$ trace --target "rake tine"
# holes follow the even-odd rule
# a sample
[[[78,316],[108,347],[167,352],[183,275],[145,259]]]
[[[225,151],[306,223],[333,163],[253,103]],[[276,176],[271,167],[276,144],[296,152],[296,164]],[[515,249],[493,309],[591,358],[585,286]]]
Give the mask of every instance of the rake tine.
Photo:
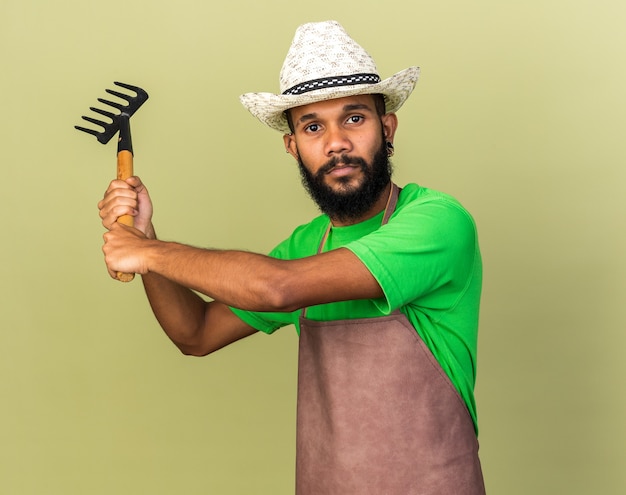
[[[140,94],[145,94],[145,91],[140,88],[139,87],[124,83],[116,81],[115,80],[114,84],[129,90],[133,91],[139,95]]]
[[[118,114],[114,114],[110,112],[94,107],[90,107],[90,110],[97,113],[107,117],[113,120],[118,116]]]
[[[98,137],[101,133],[92,129],[87,128],[79,126],[74,126],[76,129]]]
[[[103,127],[104,129],[109,124],[100,120],[95,119],[87,116],[82,116],[82,119],[89,122]]]
[[[109,101],[102,98],[98,98],[97,100],[102,103],[113,107],[119,109],[117,110],[123,111],[124,109],[128,105],[123,105],[116,102]]]
[[[105,89],[106,92],[110,94],[125,100],[128,101],[130,101],[133,97],[129,95],[116,91],[108,89]]]

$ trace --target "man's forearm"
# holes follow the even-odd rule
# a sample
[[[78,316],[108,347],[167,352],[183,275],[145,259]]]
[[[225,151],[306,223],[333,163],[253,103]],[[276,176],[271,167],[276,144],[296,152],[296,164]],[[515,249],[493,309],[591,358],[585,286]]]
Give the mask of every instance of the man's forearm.
[[[152,310],[160,325],[171,340],[184,352],[188,352],[197,345],[202,334],[207,304],[201,297],[192,291],[155,273],[149,273],[142,276],[144,287]]]
[[[186,311],[199,312],[203,301],[194,293],[192,299],[183,288],[193,289],[225,304],[248,310],[265,311],[284,310],[281,284],[286,278],[287,273],[279,260],[258,254],[240,251],[207,250],[176,243],[151,240],[146,242],[146,254],[148,273],[145,277],[145,282],[154,299],[165,304],[170,297],[175,298],[178,307]],[[161,295],[162,288],[166,288],[166,294]]]
[[[308,306],[348,300],[377,298],[383,295],[379,284],[362,262],[349,250],[343,248],[304,258],[285,260],[243,251],[201,249],[177,243],[148,239],[134,229],[115,223],[105,235],[104,253],[109,272],[113,277],[118,272],[144,274],[151,301],[160,321],[183,322],[186,328],[196,326],[207,318],[207,304],[189,289],[205,295],[224,306],[231,306],[250,311],[289,312]],[[172,316],[168,313],[163,315],[159,308],[175,304],[177,308]]]

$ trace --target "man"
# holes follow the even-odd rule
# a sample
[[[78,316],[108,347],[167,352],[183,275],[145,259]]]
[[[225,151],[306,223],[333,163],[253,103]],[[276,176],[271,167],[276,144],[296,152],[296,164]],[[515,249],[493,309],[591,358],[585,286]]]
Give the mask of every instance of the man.
[[[205,355],[258,331],[270,332],[293,323],[300,334],[299,348],[296,481],[298,494],[484,494],[476,434],[476,418],[473,394],[479,302],[481,287],[481,261],[473,219],[454,198],[410,183],[401,190],[392,182],[389,162],[398,121],[395,113],[414,89],[420,71],[414,66],[381,81],[372,58],[334,21],[299,26],[279,76],[282,94],[250,93],[240,99],[253,115],[283,134],[285,148],[300,165],[303,183],[324,214],[299,227],[267,256],[247,252],[208,250],[157,240],[151,220],[152,206],[147,190],[139,178],[112,182],[98,208],[107,231],[103,250],[109,273],[132,272],[141,274],[153,312],[169,338],[186,354]],[[126,213],[135,216],[135,228],[123,226],[115,220]],[[213,302],[206,302],[192,291],[207,295]]]

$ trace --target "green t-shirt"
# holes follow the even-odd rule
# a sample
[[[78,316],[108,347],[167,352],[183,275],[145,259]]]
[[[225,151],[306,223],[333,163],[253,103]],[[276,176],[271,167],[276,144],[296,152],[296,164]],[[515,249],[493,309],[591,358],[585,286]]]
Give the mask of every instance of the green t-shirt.
[[[367,267],[379,283],[385,296],[374,300],[358,300],[326,304],[307,308],[307,318],[320,321],[386,316],[397,309],[403,312],[434,355],[465,401],[477,429],[474,393],[479,306],[482,281],[482,266],[475,225],[471,216],[455,199],[445,194],[409,183],[401,192],[396,209],[386,225],[381,226],[382,214],[359,224],[345,227],[333,227],[325,244],[325,251],[342,247],[352,251]],[[269,255],[281,259],[293,259],[314,255],[329,223],[327,215],[322,215],[299,227]],[[232,308],[241,319],[258,330],[269,333],[289,324],[295,325],[298,332],[301,310],[288,313],[250,312]]]

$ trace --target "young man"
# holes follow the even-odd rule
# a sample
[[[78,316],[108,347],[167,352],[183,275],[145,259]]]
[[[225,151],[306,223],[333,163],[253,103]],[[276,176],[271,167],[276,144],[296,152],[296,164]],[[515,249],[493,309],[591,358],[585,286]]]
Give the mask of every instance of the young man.
[[[270,332],[293,323],[300,335],[299,349],[296,478],[298,494],[362,493],[484,494],[476,433],[476,418],[473,394],[482,267],[474,221],[458,202],[446,195],[410,183],[401,190],[392,182],[389,160],[398,121],[395,114],[415,87],[419,70],[413,66],[381,82],[372,58],[334,21],[299,26],[280,74],[281,94],[248,93],[240,101],[261,121],[282,133],[286,150],[298,162],[305,186],[324,214],[297,229],[267,256],[247,252],[208,250],[157,240],[151,220],[153,204],[140,178],[112,182],[98,208],[106,229],[104,251],[109,273],[132,272],[141,274],[152,309],[169,338],[186,354],[205,355],[258,331]],[[135,229],[115,222],[124,213],[135,216]],[[192,291],[208,295],[214,301],[206,302]]]

